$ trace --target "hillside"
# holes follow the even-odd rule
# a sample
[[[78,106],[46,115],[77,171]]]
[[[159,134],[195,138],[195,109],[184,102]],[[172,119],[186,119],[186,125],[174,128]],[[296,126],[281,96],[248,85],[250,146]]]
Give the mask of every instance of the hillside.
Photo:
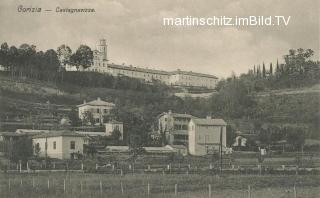
[[[4,75],[0,75],[0,130],[15,130],[15,128],[48,128],[58,125],[62,117],[68,117],[74,108],[85,100],[92,100],[100,97],[116,104],[118,110],[115,115],[116,119],[123,121],[127,123],[126,128],[129,131],[135,131],[142,130],[148,132],[153,124],[158,114],[170,109],[175,112],[188,113],[200,117],[204,117],[210,113],[217,117],[222,117],[232,125],[234,129],[249,133],[260,131],[259,127],[266,128],[290,126],[294,128],[302,128],[309,137],[320,138],[318,131],[319,103],[320,85],[315,85],[311,87],[272,90],[253,93],[252,95],[254,107],[245,108],[245,112],[254,112],[253,116],[248,117],[241,113],[238,117],[230,117],[221,110],[220,106],[228,104],[225,100],[220,100],[214,97],[221,95],[221,91],[213,94],[205,93],[206,97],[193,97],[189,94],[181,98],[173,92],[177,90],[159,89],[153,89],[141,91],[130,89],[115,89],[100,87],[88,87],[67,83],[55,83],[31,79],[12,78]],[[231,109],[237,113],[237,108],[236,106]],[[238,98],[231,95],[226,97],[236,98]],[[229,94],[233,92],[232,90],[225,93]],[[34,125],[39,122],[43,125]]]
[[[66,117],[70,115],[70,111],[85,100],[89,101],[100,97],[107,101],[115,103],[118,106],[128,108],[125,110],[134,110],[134,108],[141,107],[139,111],[142,115],[144,110],[144,105],[148,104],[152,106],[145,106],[146,109],[154,109],[152,117],[146,116],[152,118],[157,114],[162,112],[162,109],[177,108],[182,107],[178,104],[182,102],[182,100],[175,96],[169,91],[155,87],[149,90],[142,91],[130,89],[114,89],[99,87],[88,87],[67,83],[54,83],[26,78],[22,79],[18,78],[12,78],[5,75],[0,75],[0,126],[3,130],[8,128],[3,126],[6,124],[15,125],[18,127],[33,127],[31,122],[45,122],[58,123],[62,117]],[[159,109],[152,108],[156,105]]]

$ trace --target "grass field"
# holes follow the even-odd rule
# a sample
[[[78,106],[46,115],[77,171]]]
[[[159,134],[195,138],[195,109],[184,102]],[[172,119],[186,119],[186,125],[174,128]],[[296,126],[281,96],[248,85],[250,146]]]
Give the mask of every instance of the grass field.
[[[192,198],[201,197],[209,197],[209,183],[211,186],[211,198],[234,197],[239,197],[248,198],[248,186],[250,186],[251,198],[284,197],[295,197],[294,185],[296,188],[296,197],[311,198],[319,197],[320,191],[320,176],[249,176],[240,176],[230,175],[226,176],[193,175],[170,175],[148,174],[125,175],[123,176],[108,174],[54,173],[49,174],[0,174],[0,193],[1,197],[17,197],[21,198],[52,197],[130,197],[134,198],[147,197],[188,197]]]

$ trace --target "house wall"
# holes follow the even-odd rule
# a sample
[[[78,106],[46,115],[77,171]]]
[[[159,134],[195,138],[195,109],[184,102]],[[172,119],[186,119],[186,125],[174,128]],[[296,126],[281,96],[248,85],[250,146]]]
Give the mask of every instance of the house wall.
[[[45,157],[46,155],[45,143],[47,142],[48,147],[47,148],[47,156],[51,158],[66,159],[70,159],[71,155],[71,153],[76,153],[79,151],[80,154],[83,154],[83,146],[85,142],[83,137],[69,137],[61,136],[57,137],[39,138],[37,138],[33,139],[33,145],[35,149],[36,144],[39,143],[40,149],[39,157]],[[75,149],[70,149],[70,143],[71,141],[75,141]],[[56,149],[53,148],[54,142],[56,142]]]
[[[201,76],[184,74],[175,74],[170,76],[170,80],[169,80],[171,85],[188,86],[193,86],[211,88],[209,89],[215,88],[218,79]]]
[[[219,151],[220,137],[220,133],[221,127],[222,127],[222,141],[223,151],[226,147],[226,126],[204,126],[200,125],[196,125],[192,122],[190,122],[189,127],[190,127],[189,132],[189,150],[190,154],[195,155],[205,155],[209,152],[215,151]]]
[[[83,154],[83,146],[85,143],[84,138],[82,137],[72,137],[64,136],[63,139],[62,143],[63,159],[70,159],[71,157],[71,153],[78,153]],[[70,147],[71,141],[75,141],[75,149],[71,149]]]
[[[61,159],[63,158],[62,143],[62,137],[60,136],[61,137],[57,137],[39,138],[33,139],[33,146],[35,149],[36,144],[39,143],[40,149],[39,157],[45,157],[46,155],[46,150],[45,145],[47,141],[48,148],[47,146],[47,155],[48,157]],[[56,149],[53,148],[53,145],[55,141],[56,143]]]

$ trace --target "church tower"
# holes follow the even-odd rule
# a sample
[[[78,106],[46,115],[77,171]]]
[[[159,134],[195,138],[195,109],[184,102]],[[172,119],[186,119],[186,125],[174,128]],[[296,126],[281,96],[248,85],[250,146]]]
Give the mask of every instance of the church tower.
[[[99,45],[98,46],[98,50],[100,54],[100,61],[103,62],[103,61],[107,61],[107,49],[106,40],[104,39],[100,39]]]

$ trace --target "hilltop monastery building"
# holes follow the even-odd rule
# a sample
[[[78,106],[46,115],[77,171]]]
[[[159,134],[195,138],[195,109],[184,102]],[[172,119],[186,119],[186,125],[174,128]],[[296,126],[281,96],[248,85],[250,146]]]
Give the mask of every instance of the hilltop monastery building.
[[[98,46],[96,50],[93,51],[94,58],[93,59],[93,65],[85,70],[88,71],[92,71],[96,72],[109,74],[115,76],[126,76],[134,78],[141,79],[147,82],[151,82],[154,80],[158,80],[168,85],[176,86],[189,87],[201,87],[211,89],[215,88],[218,78],[215,76],[207,74],[196,73],[196,72],[178,70],[169,72],[170,71],[166,71],[129,66],[113,64],[108,63],[107,54],[107,45],[105,39],[101,39]]]

